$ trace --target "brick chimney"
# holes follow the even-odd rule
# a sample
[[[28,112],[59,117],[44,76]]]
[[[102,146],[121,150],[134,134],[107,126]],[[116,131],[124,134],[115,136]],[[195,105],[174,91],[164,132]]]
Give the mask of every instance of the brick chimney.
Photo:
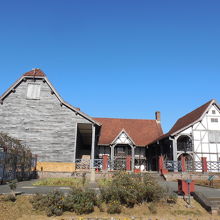
[[[160,111],[156,111],[155,114],[155,118],[157,122],[160,122],[161,120],[161,116]]]

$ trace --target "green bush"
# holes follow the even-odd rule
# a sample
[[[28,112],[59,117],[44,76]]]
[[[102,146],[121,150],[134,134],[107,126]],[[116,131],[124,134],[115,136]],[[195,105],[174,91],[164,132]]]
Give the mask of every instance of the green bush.
[[[34,195],[30,200],[31,203],[33,207],[33,209],[37,210],[44,211],[47,206],[48,202],[47,204],[47,197],[48,196],[44,195],[38,193]]]
[[[122,205],[124,205],[128,207],[132,207],[136,204],[142,203],[142,202],[146,201],[150,202],[153,201],[157,201],[164,197],[164,192],[162,188],[150,177],[145,175],[144,177],[140,174],[117,173],[112,179],[112,181],[107,184],[106,185],[101,187],[101,192],[102,200],[106,202],[107,203],[109,203],[113,201],[117,201]]]
[[[94,211],[94,206],[95,206],[97,201],[96,198],[96,194],[92,191],[88,190],[84,191],[81,189],[73,188],[71,192],[67,195],[64,201],[64,209],[67,211],[71,211],[76,213],[77,214],[86,214],[90,213]]]
[[[121,206],[119,201],[113,201],[108,204],[107,213],[112,214],[120,214],[121,212]]]
[[[38,210],[45,211],[48,216],[52,216],[53,215],[58,216],[62,215],[64,208],[64,195],[62,192],[58,191],[54,191],[47,194],[48,195],[36,194],[30,201],[34,209]]]

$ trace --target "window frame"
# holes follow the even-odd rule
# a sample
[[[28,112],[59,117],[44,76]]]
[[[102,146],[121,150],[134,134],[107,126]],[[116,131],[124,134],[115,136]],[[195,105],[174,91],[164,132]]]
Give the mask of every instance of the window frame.
[[[28,83],[27,88],[26,95],[26,99],[31,100],[40,100],[41,90],[41,84],[37,83]],[[29,86],[31,85],[35,86],[39,86],[39,95],[36,97],[32,97],[28,96],[29,92],[28,94],[29,90]]]

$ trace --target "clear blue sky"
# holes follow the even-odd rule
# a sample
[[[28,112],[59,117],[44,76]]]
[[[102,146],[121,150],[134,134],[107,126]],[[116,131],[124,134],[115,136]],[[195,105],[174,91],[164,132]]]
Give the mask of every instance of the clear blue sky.
[[[0,8],[0,90],[1,94],[18,78],[25,72],[35,67],[41,68],[46,74],[57,90],[66,101],[92,116],[100,117],[145,118],[149,119],[154,118],[154,112],[159,109],[162,114],[162,124],[165,132],[170,129],[178,117],[180,117],[213,98],[220,100],[220,0],[198,0],[137,0],[41,0],[9,1],[1,1]]]

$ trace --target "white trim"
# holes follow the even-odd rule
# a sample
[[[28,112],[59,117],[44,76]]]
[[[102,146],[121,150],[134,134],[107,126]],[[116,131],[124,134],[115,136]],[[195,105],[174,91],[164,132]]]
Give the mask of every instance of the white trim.
[[[209,105],[200,117],[200,118],[186,126],[171,134],[169,135],[174,136],[180,132],[187,129],[188,128],[194,125],[195,123],[200,122],[201,122],[205,115],[209,110],[214,103],[220,111],[220,108],[219,107],[216,103],[216,100],[213,99],[210,103]]]
[[[116,140],[119,138],[122,133],[125,133],[130,141],[134,144],[132,145],[135,145],[135,142],[133,140],[128,134],[125,130],[126,129],[122,129],[121,131],[111,143],[112,144],[110,145],[115,144]]]

